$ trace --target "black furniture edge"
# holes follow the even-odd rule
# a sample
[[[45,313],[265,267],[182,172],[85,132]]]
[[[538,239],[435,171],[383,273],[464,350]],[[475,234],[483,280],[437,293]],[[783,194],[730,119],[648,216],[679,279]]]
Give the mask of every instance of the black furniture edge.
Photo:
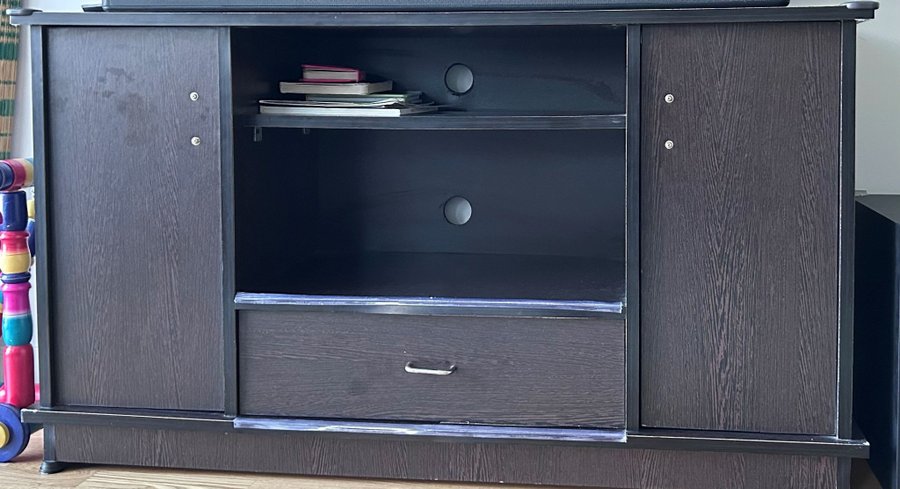
[[[707,432],[672,430],[645,430],[628,433],[628,448],[643,448],[699,451],[731,451],[749,453],[780,453],[857,458],[868,458],[870,445],[866,439],[845,439],[823,436],[781,435],[722,432]]]
[[[535,10],[663,8],[757,7],[768,6],[788,6],[789,0],[450,0],[257,0],[253,1],[245,0],[102,0],[101,9],[105,11],[142,11],[146,12],[175,11],[201,12],[272,11],[276,12],[333,10],[346,11],[436,11],[449,10],[456,11]]]
[[[32,82],[34,182],[36,247],[35,256],[44,266],[36,267],[36,284],[50,284],[53,275],[52,262],[50,258],[48,232],[50,228],[49,222],[52,217],[47,181],[49,156],[47,121],[45,114],[46,85],[44,76],[45,72],[45,30],[38,25],[30,28],[32,66],[31,71]],[[54,394],[52,374],[53,363],[50,358],[53,354],[51,338],[52,330],[51,324],[52,312],[47,294],[47,285],[37,287],[35,309],[37,314],[36,323],[36,331],[38,339],[38,351],[43,353],[38,355],[41,394],[40,405],[47,407],[53,405]]]
[[[55,432],[57,428],[53,425],[49,424],[42,427],[44,449],[41,470],[47,463],[48,468],[59,467],[59,464],[57,460],[56,449],[56,437]]]
[[[626,426],[630,431],[640,428],[640,239],[640,189],[641,113],[641,57],[642,27],[638,25],[629,25],[627,32],[626,54],[627,58],[626,87],[627,120],[626,135],[626,279],[626,387],[625,391],[626,405]]]
[[[764,453],[788,453],[798,455],[808,455],[864,458],[868,457],[869,445],[866,440],[843,440],[831,437],[792,435],[766,435],[733,433],[666,430],[643,430],[636,432],[621,432],[613,430],[506,427],[462,425],[359,422],[353,421],[235,417],[234,422],[235,430],[250,429],[318,433],[334,433],[387,436],[418,436],[442,438],[473,438],[479,441],[496,440],[578,443],[638,449],[650,449],[698,451],[724,451]]]
[[[222,161],[221,170],[222,190],[223,292],[222,296],[223,318],[223,366],[224,370],[223,383],[224,409],[226,414],[233,415],[237,414],[238,405],[236,372],[237,368],[237,352],[236,335],[237,315],[233,300],[236,289],[235,264],[235,228],[234,163],[234,140],[232,79],[231,30],[227,28],[220,28],[219,33],[220,109],[220,146],[222,150]]]
[[[626,442],[625,430],[601,429],[542,428],[474,425],[383,422],[360,421],[246,417],[239,417],[234,418],[234,428],[238,430],[259,430],[375,436],[421,437],[451,439],[467,439],[472,441],[537,442],[588,443],[601,446],[620,446]]]
[[[601,115],[519,115],[485,114],[449,111],[410,117],[384,118],[374,117],[339,117],[287,116],[260,114],[239,117],[239,124],[259,129],[264,128],[341,129],[404,130],[547,130],[600,129],[624,129],[626,124],[625,114]]]
[[[421,437],[480,443],[496,442],[554,444],[579,444],[612,448],[782,454],[851,458],[866,458],[869,454],[869,443],[863,439],[842,439],[820,436],[784,435],[668,430],[644,430],[634,431],[564,428],[540,428],[385,422],[365,422],[349,420],[329,420],[233,417],[217,413],[154,411],[124,409],[67,408],[21,410],[23,422],[53,425],[84,425],[154,429],[173,429],[193,431],[276,431],[366,437]]]
[[[59,13],[32,11],[21,15],[11,12],[11,23],[18,25],[105,26],[244,26],[323,26],[346,27],[383,26],[465,26],[566,25],[745,22],[777,22],[863,20],[875,18],[876,4],[867,8],[851,8],[847,6],[807,7],[759,7],[708,9],[659,9],[627,10],[446,12],[436,16],[433,12],[343,12],[337,17],[334,12],[270,13]]]
[[[50,424],[116,426],[127,426],[137,428],[160,429],[175,429],[195,431],[230,431],[232,427],[232,418],[219,413],[207,413],[180,411],[141,410],[131,409],[111,408],[99,409],[86,407],[82,408],[60,408],[22,409],[21,414],[22,422],[38,424]]]
[[[855,22],[842,22],[841,41],[843,45],[841,52],[842,75],[841,84],[841,130],[842,134],[840,152],[840,215],[839,248],[840,262],[839,266],[838,327],[838,375],[837,436],[850,437],[853,429],[853,385],[854,319],[855,296],[854,291],[855,263],[855,167],[856,61],[856,43],[857,27]]]
[[[314,296],[287,294],[247,293],[238,292],[235,297],[236,310],[271,310],[334,312],[361,312],[379,314],[494,316],[537,317],[592,317],[621,318],[625,310],[622,302],[568,301],[542,300],[464,299],[454,298],[450,299],[402,297]]]

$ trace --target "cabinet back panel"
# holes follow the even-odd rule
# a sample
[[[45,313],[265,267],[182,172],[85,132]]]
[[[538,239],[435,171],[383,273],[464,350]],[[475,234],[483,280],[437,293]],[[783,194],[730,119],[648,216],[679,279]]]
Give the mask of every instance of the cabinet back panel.
[[[656,26],[644,27],[643,51],[641,199],[641,339],[642,425],[657,427],[835,435],[836,390],[841,93],[841,27],[839,23],[771,24]],[[669,92],[675,96],[674,104],[663,101]],[[673,149],[665,149],[666,140],[674,141]]]
[[[623,257],[624,251],[624,134],[619,131],[440,132],[318,131],[319,194],[318,249],[325,251],[376,251],[474,253],[510,253],[539,255]],[[444,217],[444,203],[455,196],[462,196],[472,204],[472,216],[468,223],[460,226],[451,224]]]
[[[318,170],[315,157],[316,147],[312,137],[304,137],[299,130],[266,130],[262,142],[253,142],[253,128],[237,126],[235,130],[234,162],[235,180],[235,258],[236,284],[239,290],[249,290],[273,284],[273,272],[282,270],[293,260],[310,256],[314,250]]]
[[[223,410],[222,353],[222,249],[219,126],[218,34],[215,29],[143,28],[49,28],[46,41],[48,142],[47,169],[49,255],[52,268],[48,292],[52,339],[52,354],[55,404],[216,411]],[[191,90],[202,95],[196,103],[188,98]],[[193,135],[201,138],[200,146],[191,146]]]

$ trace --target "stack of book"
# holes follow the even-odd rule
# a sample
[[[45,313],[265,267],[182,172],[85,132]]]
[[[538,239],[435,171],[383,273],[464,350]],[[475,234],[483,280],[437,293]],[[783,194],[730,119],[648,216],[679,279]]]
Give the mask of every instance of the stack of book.
[[[281,94],[294,94],[303,95],[304,99],[259,100],[261,114],[321,116],[393,117],[438,111],[436,106],[423,100],[421,92],[391,93],[394,84],[391,80],[377,81],[366,81],[365,72],[351,68],[314,65],[303,65],[303,79],[298,82],[280,82],[280,90]]]

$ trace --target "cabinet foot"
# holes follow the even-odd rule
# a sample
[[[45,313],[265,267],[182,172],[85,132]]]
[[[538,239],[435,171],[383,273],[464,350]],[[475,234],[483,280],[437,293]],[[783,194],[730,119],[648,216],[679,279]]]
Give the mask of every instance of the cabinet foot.
[[[44,460],[40,467],[40,473],[47,475],[58,473],[64,470],[68,467],[68,464],[64,462],[54,461],[48,461]]]

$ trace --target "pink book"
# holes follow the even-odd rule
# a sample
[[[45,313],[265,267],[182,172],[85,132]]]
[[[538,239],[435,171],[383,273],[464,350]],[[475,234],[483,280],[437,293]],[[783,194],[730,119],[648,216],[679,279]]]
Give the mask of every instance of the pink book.
[[[364,81],[365,77],[365,73],[359,70],[352,68],[318,65],[302,64],[303,74],[302,81],[313,83],[356,83]]]

